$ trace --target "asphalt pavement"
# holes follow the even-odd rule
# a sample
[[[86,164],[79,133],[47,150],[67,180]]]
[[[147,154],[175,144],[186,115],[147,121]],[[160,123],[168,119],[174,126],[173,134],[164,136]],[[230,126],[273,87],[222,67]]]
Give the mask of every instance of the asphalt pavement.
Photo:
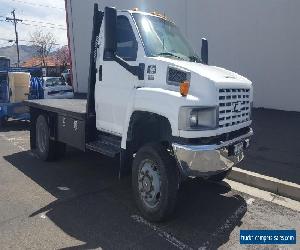
[[[250,148],[247,150],[245,160],[240,163],[238,167],[247,170],[276,178],[282,180],[300,184],[300,112],[291,112],[267,109],[254,109],[253,114],[253,122],[252,126],[254,130],[254,135],[252,139]]]
[[[290,209],[233,189],[226,182],[221,185],[193,180],[188,181],[180,189],[177,207],[174,215],[169,222],[155,224],[148,222],[141,217],[133,201],[129,177],[118,181],[118,159],[113,160],[91,153],[83,153],[73,149],[68,149],[67,157],[57,162],[47,163],[36,160],[29,150],[29,138],[28,125],[21,123],[13,123],[5,130],[0,131],[0,249],[7,249],[218,249],[261,249],[262,246],[240,246],[239,241],[239,235],[240,229],[295,229],[300,232],[300,213]],[[281,248],[290,249],[299,249],[299,245],[293,246],[269,246],[265,249]]]

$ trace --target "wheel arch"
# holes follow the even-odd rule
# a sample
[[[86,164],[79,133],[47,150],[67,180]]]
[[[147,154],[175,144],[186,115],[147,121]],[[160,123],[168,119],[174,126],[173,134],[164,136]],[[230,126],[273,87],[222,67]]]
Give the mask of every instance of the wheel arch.
[[[172,129],[171,124],[168,118],[162,115],[155,113],[147,111],[134,111],[131,116],[127,132],[126,148],[129,147],[135,152],[139,149],[138,148],[148,143],[158,142],[165,143],[170,143],[172,138]]]

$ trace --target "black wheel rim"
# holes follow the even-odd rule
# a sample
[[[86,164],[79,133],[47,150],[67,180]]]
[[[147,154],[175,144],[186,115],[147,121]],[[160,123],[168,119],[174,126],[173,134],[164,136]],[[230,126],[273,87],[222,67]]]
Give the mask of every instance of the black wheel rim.
[[[160,174],[159,169],[155,163],[149,159],[145,159],[140,163],[138,177],[138,182],[139,194],[145,206],[149,208],[153,208],[157,206],[159,204],[161,196],[161,178]]]
[[[47,138],[47,129],[45,125],[46,124],[40,123],[38,123],[37,130],[37,141],[39,149],[42,153],[44,153],[46,152]]]

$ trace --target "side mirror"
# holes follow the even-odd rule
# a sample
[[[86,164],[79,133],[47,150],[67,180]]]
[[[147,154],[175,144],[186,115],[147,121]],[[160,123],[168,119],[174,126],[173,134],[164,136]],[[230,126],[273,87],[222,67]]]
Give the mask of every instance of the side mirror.
[[[116,54],[117,48],[117,12],[115,8],[111,7],[105,7],[105,42],[104,47],[105,45],[104,51],[105,55],[112,58]]]
[[[208,43],[207,39],[203,38],[202,37],[202,42],[201,55],[202,63],[207,65],[208,63]]]

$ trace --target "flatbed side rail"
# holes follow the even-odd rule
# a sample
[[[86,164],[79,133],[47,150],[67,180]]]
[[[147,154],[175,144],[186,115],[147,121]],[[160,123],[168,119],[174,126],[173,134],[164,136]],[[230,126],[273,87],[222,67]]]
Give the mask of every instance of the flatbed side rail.
[[[62,115],[69,116],[77,119],[84,120],[86,119],[86,113],[85,109],[86,105],[86,100],[72,99],[63,99],[57,100],[53,99],[49,100],[43,100],[33,100],[32,101],[28,100],[24,101],[24,104],[29,107],[50,112],[56,113]]]
[[[36,126],[35,122],[39,115],[45,116],[48,123],[49,128],[50,132],[50,139],[56,141],[61,142],[79,149],[85,152],[86,148],[86,113],[85,109],[86,105],[86,100],[80,100],[68,99],[56,100],[47,100],[29,101],[23,102],[30,107],[31,125],[31,133],[30,137],[31,145],[31,149],[35,149]]]

